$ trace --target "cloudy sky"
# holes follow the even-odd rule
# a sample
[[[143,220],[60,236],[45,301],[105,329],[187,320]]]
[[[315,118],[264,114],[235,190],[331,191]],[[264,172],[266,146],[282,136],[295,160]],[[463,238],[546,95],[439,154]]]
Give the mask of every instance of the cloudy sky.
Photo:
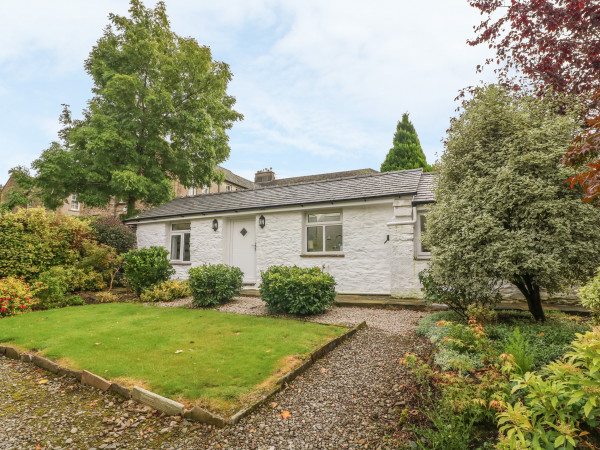
[[[403,112],[409,112],[430,164],[442,150],[441,140],[457,105],[454,99],[459,89],[480,80],[474,68],[488,56],[487,49],[469,47],[466,42],[481,17],[463,0],[431,0],[425,3],[406,0],[343,1],[339,0],[165,0],[173,31],[211,47],[214,59],[229,63],[234,76],[228,92],[237,98],[236,109],[246,117],[230,131],[231,156],[224,166],[250,179],[258,168],[272,167],[278,178],[369,167],[378,169],[391,145],[396,124]],[[77,118],[90,96],[91,83],[82,63],[108,23],[108,13],[127,14],[128,0],[52,0],[24,0],[3,3],[3,23],[0,32],[0,184],[5,182],[11,167],[30,164],[56,137],[61,104],[69,104]]]

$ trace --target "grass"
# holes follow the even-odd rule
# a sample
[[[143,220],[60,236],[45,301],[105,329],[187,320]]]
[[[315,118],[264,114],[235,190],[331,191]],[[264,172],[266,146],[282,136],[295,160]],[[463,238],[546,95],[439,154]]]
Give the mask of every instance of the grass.
[[[273,384],[275,379],[295,365],[306,355],[328,340],[343,333],[345,328],[291,320],[257,317],[206,310],[192,310],[180,308],[163,308],[124,304],[100,304],[29,313],[0,320],[0,342],[35,351],[76,369],[85,369],[111,380],[129,385],[136,384],[164,396],[186,402],[200,404],[220,412],[230,412]]]

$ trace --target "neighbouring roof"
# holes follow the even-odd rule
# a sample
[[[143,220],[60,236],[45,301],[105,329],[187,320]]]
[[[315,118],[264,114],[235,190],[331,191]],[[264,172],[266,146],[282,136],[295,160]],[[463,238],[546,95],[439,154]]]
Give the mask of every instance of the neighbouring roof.
[[[259,187],[249,190],[232,191],[178,198],[143,212],[137,216],[127,220],[127,222],[150,221],[154,219],[182,217],[192,215],[212,214],[253,210],[260,210],[278,207],[311,205],[356,200],[363,200],[379,198],[392,198],[407,195],[418,195],[418,188],[423,174],[422,169],[408,170],[373,174],[271,187]]]
[[[272,180],[272,181],[256,183],[257,186],[266,187],[282,186],[286,185],[309,182],[322,181],[334,179],[353,177],[378,173],[376,170],[368,168],[367,169],[363,169],[330,173],[296,177],[285,178]]]
[[[419,204],[434,203],[434,193],[436,181],[436,172],[424,172],[421,177],[419,183],[417,191],[417,195],[413,199],[413,205]]]
[[[224,173],[225,177],[225,181],[247,189],[254,189],[255,183],[238,175],[237,175],[229,170],[222,167],[218,166],[216,170]]]

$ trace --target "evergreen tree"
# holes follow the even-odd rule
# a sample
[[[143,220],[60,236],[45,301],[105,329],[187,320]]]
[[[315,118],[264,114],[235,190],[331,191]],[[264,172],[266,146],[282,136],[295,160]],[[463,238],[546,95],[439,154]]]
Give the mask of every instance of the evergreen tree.
[[[388,153],[385,160],[381,166],[381,172],[387,172],[399,170],[422,168],[425,172],[429,172],[433,170],[427,163],[415,129],[409,118],[408,113],[404,113],[401,121],[398,122],[396,131],[393,141],[393,147]]]

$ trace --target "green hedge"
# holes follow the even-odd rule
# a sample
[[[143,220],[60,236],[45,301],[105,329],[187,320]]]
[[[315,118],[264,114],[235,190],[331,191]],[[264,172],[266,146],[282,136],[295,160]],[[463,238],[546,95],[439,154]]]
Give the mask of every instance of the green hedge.
[[[169,252],[164,247],[153,246],[148,248],[144,248],[137,250],[132,250],[124,255],[123,264],[124,273],[127,284],[137,296],[145,289],[152,288],[156,285],[168,280],[175,272],[168,258]]]
[[[212,265],[206,264],[202,266],[192,268],[188,271],[189,277],[189,284],[193,300],[194,306],[217,306],[230,301],[241,292],[243,272],[238,268],[220,264]]]
[[[305,268],[294,266],[272,266],[262,273],[262,282],[260,286],[260,294],[270,312],[281,312],[300,315],[310,315],[323,313],[333,305],[335,298],[335,290],[336,282],[332,276],[322,271],[319,267]]]

